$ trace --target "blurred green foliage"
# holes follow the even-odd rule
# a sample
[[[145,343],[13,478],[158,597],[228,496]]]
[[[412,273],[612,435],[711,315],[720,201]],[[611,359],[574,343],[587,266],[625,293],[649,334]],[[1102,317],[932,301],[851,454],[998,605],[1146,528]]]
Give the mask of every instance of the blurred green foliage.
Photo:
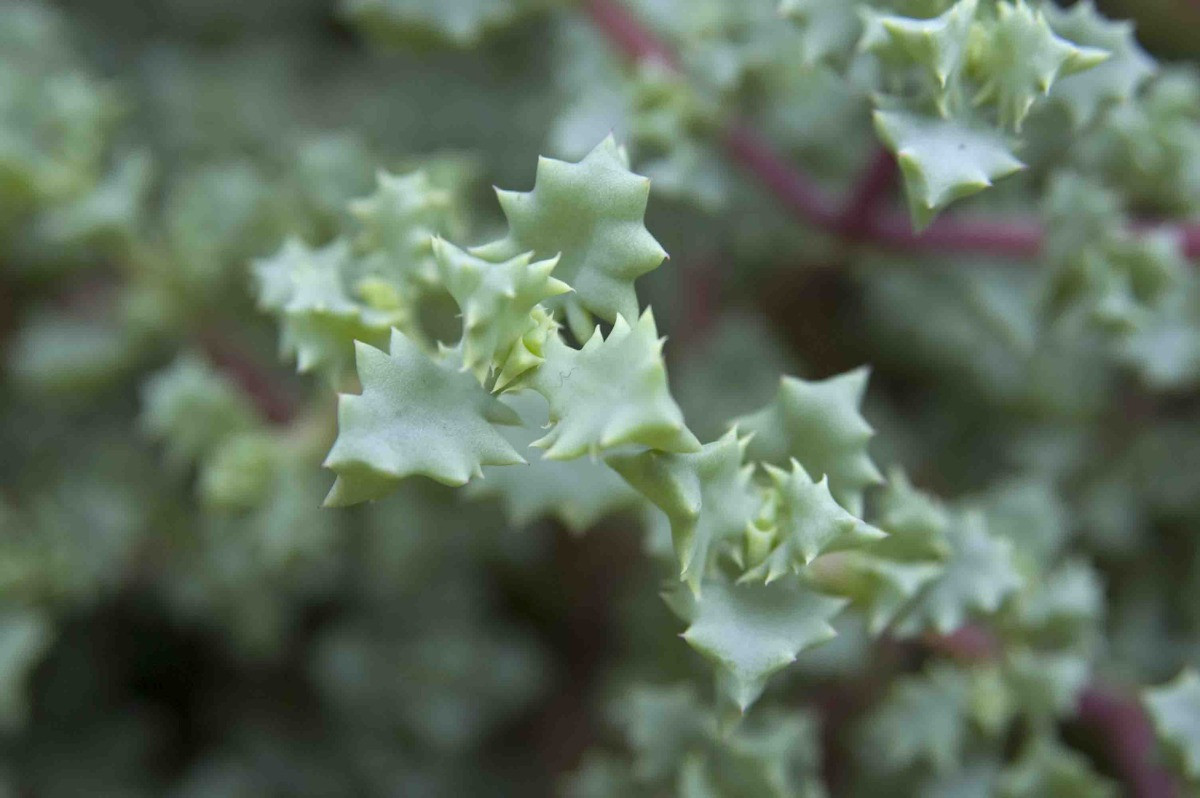
[[[1194,667],[1200,654],[1200,275],[1179,225],[1200,220],[1200,77],[1191,61],[1157,64],[1126,25],[1081,2],[1068,8],[1027,0],[629,0],[624,4],[543,0],[62,0],[9,0],[0,22],[0,796],[209,796],[1114,796],[1134,779],[1079,707],[1088,690],[1139,693],[1179,790],[1197,789],[1200,711]],[[1006,254],[889,251],[795,219],[723,153],[731,123],[756,129],[821,190],[849,195],[881,146],[898,160],[897,186],[877,192],[923,227],[944,218],[1037,221],[1046,237],[1032,263]],[[1135,13],[1154,53],[1194,59],[1181,33],[1196,12],[1164,2],[1101,4],[1114,14]],[[603,35],[604,11],[624,8],[678,54],[678,65],[624,62]]]

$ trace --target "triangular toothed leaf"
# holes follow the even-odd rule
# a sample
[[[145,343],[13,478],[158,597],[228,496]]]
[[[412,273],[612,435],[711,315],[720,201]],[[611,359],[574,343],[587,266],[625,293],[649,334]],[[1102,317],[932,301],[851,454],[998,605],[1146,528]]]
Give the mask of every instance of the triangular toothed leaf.
[[[897,636],[909,637],[930,629],[940,634],[948,634],[959,628],[976,612],[986,614],[995,613],[1006,599],[1020,588],[1023,580],[1017,570],[1010,541],[990,534],[981,514],[972,511],[959,514],[947,531],[946,539],[950,552],[939,575],[927,585],[895,626]]]
[[[721,693],[743,712],[760,696],[769,677],[795,660],[800,652],[833,638],[836,634],[829,622],[845,605],[845,601],[818,593],[803,585],[797,577],[789,576],[767,585],[758,583],[729,584],[721,580],[706,582],[701,596],[685,588],[677,589],[667,596],[669,605],[690,625],[682,636],[690,645],[717,665]]]
[[[358,230],[353,242],[357,251],[371,254],[372,273],[376,276],[390,278],[394,281],[434,285],[439,277],[431,243],[436,235],[459,233],[453,215],[452,192],[434,185],[424,170],[400,175],[380,170],[376,177],[376,190],[370,195],[349,202],[349,212],[356,222]]]
[[[479,256],[500,261],[531,250],[538,258],[561,257],[555,275],[575,289],[575,293],[563,297],[549,306],[583,309],[611,323],[619,316],[633,320],[638,314],[638,304],[633,285],[635,279],[659,266],[667,254],[642,223],[649,197],[649,180],[630,171],[626,155],[610,135],[577,164],[545,158],[539,159],[534,190],[524,193],[498,190],[499,201],[511,227],[507,238],[476,250]]]
[[[519,424],[519,417],[446,357],[436,362],[399,331],[393,329],[389,354],[362,343],[356,344],[359,375],[363,388],[361,395],[339,395],[338,436],[324,463],[339,475],[325,502],[329,506],[343,506],[386,496],[403,478],[419,474],[449,485],[463,485],[485,465],[512,465],[526,462],[491,423]]]
[[[1096,11],[1093,0],[1080,0],[1065,10],[1052,3],[1044,5],[1044,13],[1051,27],[1057,35],[1078,45],[1099,48],[1112,54],[1106,61],[1081,73],[1061,77],[1053,87],[1051,97],[1066,107],[1075,126],[1080,128],[1094,120],[1103,107],[1130,100],[1141,84],[1157,71],[1157,64],[1136,41],[1133,22],[1107,20]]]
[[[978,4],[977,0],[960,0],[942,14],[931,19],[920,19],[876,12],[868,9],[864,11],[864,31],[859,43],[859,50],[879,53],[884,57],[898,58],[921,66],[932,76],[938,89],[945,90],[951,80],[960,70],[966,59],[970,32]]]
[[[871,547],[874,554],[896,560],[924,560],[941,558],[948,552],[944,537],[951,520],[950,512],[939,500],[915,488],[901,469],[893,468],[889,470],[886,488],[879,492],[876,504],[875,525],[887,532],[887,537]]]
[[[280,320],[280,350],[285,356],[294,357],[301,373],[324,371],[337,383],[351,367],[354,340],[381,346],[392,327],[410,320],[410,309],[398,307],[388,310],[376,309],[353,299],[347,289],[354,257],[348,242],[341,238],[320,249],[313,249],[294,238],[287,240],[275,255],[254,261],[253,273],[257,283],[259,307],[278,316]]]
[[[858,369],[824,380],[812,382],[793,377],[783,377],[775,401],[757,412],[737,419],[732,423],[743,432],[753,433],[749,449],[750,458],[785,467],[794,457],[813,477],[828,477],[830,491],[836,500],[852,513],[861,513],[863,489],[882,480],[882,476],[870,458],[867,447],[874,430],[858,412],[868,377],[867,369]]]
[[[634,754],[633,772],[640,782],[656,782],[669,778],[689,750],[704,749],[712,737],[712,717],[707,707],[702,704],[692,683],[687,682],[670,686],[636,685],[613,708],[612,714]]]
[[[1091,675],[1091,664],[1085,654],[1072,651],[1043,652],[1021,646],[1011,645],[1005,655],[1006,677],[1015,698],[1031,717],[1051,720],[1068,717],[1076,711],[1080,695]]]
[[[149,434],[166,442],[168,460],[179,465],[190,464],[212,453],[227,439],[257,427],[262,422],[249,398],[219,372],[195,355],[184,354],[178,357],[174,363],[149,378],[143,387],[141,425]]]
[[[632,327],[619,315],[606,340],[598,328],[581,350],[570,347],[556,334],[550,336],[543,348],[544,362],[529,379],[528,385],[545,397],[550,407],[550,432],[532,444],[545,450],[547,459],[566,460],[631,443],[665,451],[682,452],[698,451],[701,445],[684,424],[682,413],[670,394],[658,334],[652,313],[648,309]]]
[[[642,498],[606,465],[590,458],[580,458],[565,462],[548,460],[535,455],[531,457],[529,468],[484,467],[485,478],[471,483],[467,489],[473,497],[499,497],[511,522],[521,526],[546,517],[556,518],[572,532],[582,533],[610,514],[635,507]],[[505,428],[499,431],[519,451],[525,451],[541,433],[540,429],[547,417],[546,403],[537,393],[526,391],[503,398],[522,416],[525,426]]]
[[[460,308],[463,328],[462,343],[464,365],[483,384],[496,365],[503,365],[513,347],[534,325],[530,312],[543,300],[569,292],[571,287],[551,276],[558,258],[533,263],[529,252],[502,262],[492,262],[477,257],[439,238],[434,240],[433,247],[442,283]]]
[[[848,552],[842,555],[815,563],[808,575],[812,581],[828,592],[849,598],[854,606],[862,610],[868,620],[868,629],[872,635],[880,634],[896,619],[919,592],[941,572],[940,563],[925,561],[899,562],[862,552]]]
[[[1093,47],[1079,46],[1057,35],[1041,11],[1030,7],[1022,0],[1011,3],[1002,1],[996,4],[996,18],[977,27],[971,51],[971,69],[981,87],[974,99],[975,104],[990,104],[995,106],[1001,124],[1018,131],[1037,98],[1048,94],[1057,79],[1084,71],[1103,63],[1109,56],[1109,51]]]
[[[773,581],[789,571],[798,573],[822,553],[862,546],[884,537],[885,533],[854,516],[835,501],[829,489],[827,476],[815,482],[796,460],[792,460],[792,467],[790,471],[767,465],[773,484],[773,526],[777,543],[767,555],[765,560],[748,571],[744,578]]]
[[[514,384],[516,380],[544,362],[543,352],[546,342],[558,334],[559,325],[548,312],[539,306],[534,308],[529,315],[527,328],[518,340],[514,342],[499,365],[499,370],[493,388],[496,393],[502,391]]]
[[[744,464],[746,439],[740,439],[732,430],[719,440],[705,445],[698,453],[645,452],[633,455],[613,455],[605,461],[635,489],[660,508],[670,520],[673,543],[680,568],[680,575],[694,590],[698,590],[717,546],[726,541],[739,541],[753,521],[762,502],[751,482],[752,467]]]
[[[876,111],[874,115],[875,128],[881,140],[896,157],[901,169],[914,227],[919,230],[927,226],[940,211],[954,201],[977,193],[991,186],[994,181],[1023,169],[1025,165],[1013,155],[1007,142],[998,132],[957,120],[940,118],[902,111]]]

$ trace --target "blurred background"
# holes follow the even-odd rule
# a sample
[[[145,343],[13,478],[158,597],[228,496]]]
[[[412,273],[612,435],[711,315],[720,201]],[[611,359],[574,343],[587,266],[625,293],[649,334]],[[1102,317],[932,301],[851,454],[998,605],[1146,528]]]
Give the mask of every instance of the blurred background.
[[[820,379],[870,362],[874,372],[864,414],[877,429],[875,460],[904,466],[917,483],[946,498],[972,497],[1019,528],[1054,516],[1108,583],[1109,672],[1130,680],[1165,680],[1200,650],[1200,561],[1186,532],[1200,515],[1200,408],[1193,386],[1200,367],[1142,375],[1091,332],[1040,341],[1032,358],[1034,271],[996,259],[882,256],[799,222],[719,151],[716,118],[735,110],[824,188],[843,191],[878,149],[864,95],[814,56],[812,31],[779,20],[774,0],[632,0],[626,5],[677,52],[706,91],[685,93],[670,70],[631,67],[597,24],[594,5],[537,0],[9,0],[0,6],[0,788],[2,796],[550,796],[591,747],[611,741],[609,700],[632,677],[662,681],[710,678],[656,593],[663,571],[643,533],[651,513],[594,462],[552,484],[493,476],[464,493],[416,480],[388,500],[347,511],[318,508],[333,479],[319,465],[334,435],[336,368],[298,375],[274,317],[258,308],[250,266],[292,237],[321,246],[347,225],[347,203],[376,191],[376,172],[424,168],[450,199],[459,244],[485,243],[504,232],[490,186],[529,190],[539,154],[576,161],[612,130],[653,185],[647,224],[672,259],[637,285],[665,335],[672,386],[694,433],[710,441],[730,419],[770,401],[781,373]],[[1159,113],[1199,130],[1200,5],[1186,0],[1110,0],[1103,11],[1137,21],[1142,48],[1170,66]],[[853,713],[855,686],[874,663],[862,630],[848,629],[835,646],[800,661],[781,690]],[[1130,166],[1131,207],[1182,218],[1200,212],[1200,147],[1194,134],[1168,167]],[[1029,155],[1031,169],[971,205],[976,212],[1039,212],[1045,185],[1077,140],[1066,130]],[[1116,123],[1089,132],[1075,167],[1120,170],[1144,134]],[[434,338],[454,328],[451,304],[424,319]],[[1053,106],[1029,123],[1040,132],[1062,128]],[[1043,502],[1047,473],[1071,489]],[[917,653],[895,649],[889,667],[910,667]]]

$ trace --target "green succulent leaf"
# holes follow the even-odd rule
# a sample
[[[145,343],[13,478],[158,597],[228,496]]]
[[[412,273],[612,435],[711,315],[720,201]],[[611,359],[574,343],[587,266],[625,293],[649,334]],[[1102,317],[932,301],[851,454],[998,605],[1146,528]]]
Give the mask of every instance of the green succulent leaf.
[[[817,593],[803,585],[796,576],[788,576],[767,585],[758,583],[730,584],[717,580],[705,583],[702,596],[685,589],[677,589],[667,596],[669,604],[689,625],[683,636],[688,643],[717,666],[720,691],[743,713],[760,697],[770,676],[793,662],[801,652],[835,637],[836,633],[829,622],[845,605],[845,601]]]
[[[570,286],[550,276],[558,262],[557,258],[531,263],[531,253],[526,253],[506,261],[494,263],[477,257],[440,239],[434,239],[433,247],[442,282],[460,308],[463,322],[462,344],[464,365],[483,384],[497,364],[505,364],[512,349],[537,324],[531,317],[532,310],[543,300],[571,291]]]
[[[1062,77],[1056,83],[1052,91],[1053,99],[1065,105],[1076,127],[1081,128],[1094,120],[1101,111],[1111,105],[1128,101],[1133,98],[1140,85],[1156,72],[1157,64],[1136,41],[1133,22],[1108,20],[1098,13],[1092,0],[1080,0],[1064,10],[1055,4],[1045,4],[1043,11],[1050,26],[1057,35],[1077,45],[1105,50],[1111,54],[1106,61],[1083,72]]]
[[[914,636],[929,628],[940,634],[948,634],[959,628],[975,613],[991,614],[997,612],[1005,600],[1024,584],[1015,564],[1011,542],[992,535],[987,529],[982,516],[974,511],[961,514],[948,529],[946,539],[950,551],[941,574],[927,585],[895,626],[895,633],[903,637]]]
[[[393,329],[389,354],[362,343],[356,343],[358,372],[363,388],[361,395],[341,394],[338,407],[338,436],[324,463],[338,475],[326,501],[326,506],[343,506],[387,496],[406,477],[419,474],[449,485],[463,485],[474,475],[480,475],[482,466],[523,464],[524,460],[491,423],[520,424],[519,416],[482,388],[474,378],[457,367],[452,349],[436,361],[428,356],[401,332]]]
[[[566,460],[631,443],[664,451],[695,452],[701,445],[685,426],[682,413],[670,394],[662,354],[663,339],[659,338],[652,313],[648,309],[632,327],[619,315],[606,340],[598,327],[581,350],[570,347],[556,334],[549,337],[543,348],[544,362],[529,379],[528,386],[545,397],[550,407],[550,432],[532,444],[547,451],[545,456],[552,460]]]
[[[1005,138],[995,131],[955,119],[944,119],[902,111],[876,111],[874,117],[876,130],[881,140],[896,157],[902,171],[908,203],[914,226],[919,230],[927,226],[940,211],[956,200],[976,194],[991,186],[994,181],[1024,169],[1024,164],[1014,156]]]
[[[1191,780],[1200,781],[1200,674],[1190,668],[1180,673],[1174,681],[1157,688],[1146,690],[1143,699],[1160,738],[1180,763],[1180,770]]]
[[[650,451],[632,455],[612,455],[605,462],[635,489],[661,509],[670,521],[672,538],[680,569],[680,577],[698,592],[712,559],[724,545],[740,541],[755,520],[762,501],[752,483],[753,466],[743,463],[747,441],[732,430],[719,440],[708,444],[696,453],[671,453]]]
[[[886,488],[879,494],[876,509],[876,525],[888,534],[871,548],[874,553],[896,560],[941,559],[948,551],[944,536],[951,522],[951,514],[948,508],[935,498],[915,488],[901,469],[895,467],[889,471]]]
[[[473,482],[467,487],[470,495],[478,497],[498,497],[502,503],[511,522],[521,527],[541,518],[555,518],[575,533],[583,533],[608,515],[633,508],[641,502],[641,497],[611,469],[591,458],[578,458],[567,462],[532,457],[528,468],[484,467],[484,479]],[[500,432],[517,451],[525,451],[539,435],[548,415],[546,404],[535,392],[522,392],[505,396],[504,402],[512,407],[526,423],[520,427],[506,427]]]
[[[977,0],[960,0],[939,16],[929,19],[917,19],[867,10],[863,11],[865,20],[864,31],[859,43],[860,50],[878,53],[883,57],[918,64],[932,77],[939,92],[944,92],[960,71],[967,58],[970,31],[975,18],[978,4]]]
[[[497,191],[498,197],[510,227],[508,238],[475,250],[482,257],[501,261],[530,250],[538,258],[560,257],[556,275],[575,290],[550,306],[567,308],[570,317],[577,317],[582,309],[614,324],[619,316],[629,320],[638,316],[638,304],[633,284],[636,278],[656,268],[668,255],[643,224],[649,194],[649,180],[630,171],[627,156],[610,135],[577,164],[545,158],[539,159],[535,187],[529,192]],[[572,327],[578,331],[582,325],[572,320]]]
[[[878,635],[894,622],[920,592],[941,573],[941,564],[936,562],[899,562],[864,552],[846,552],[814,563],[808,574],[810,579],[828,593],[848,597],[854,607],[861,609],[866,615],[869,633]]]
[[[996,4],[996,18],[978,28],[972,46],[972,68],[982,86],[974,99],[976,104],[991,104],[996,107],[1000,123],[1018,131],[1037,98],[1048,94],[1056,80],[1096,67],[1109,58],[1109,51],[1100,48],[1077,45],[1057,35],[1043,13],[1020,0],[1010,3],[1002,1]]]
[[[790,571],[798,574],[819,555],[829,552],[861,547],[884,537],[885,533],[854,516],[837,503],[830,492],[827,476],[816,483],[798,462],[793,459],[791,472],[769,465],[767,469],[773,482],[772,524],[778,542],[764,560],[746,573],[745,579],[761,579],[771,582]]]
[[[535,307],[530,314],[526,331],[513,344],[505,356],[498,373],[493,389],[497,392],[503,391],[516,383],[518,379],[543,363],[545,359],[543,355],[546,343],[552,338],[557,338],[559,326],[552,316],[541,307]]]
[[[353,345],[356,340],[382,346],[393,326],[407,327],[412,321],[409,309],[402,307],[378,309],[353,299],[346,287],[354,262],[350,245],[341,238],[316,251],[294,238],[288,240],[274,256],[255,261],[252,269],[257,282],[259,308],[280,317],[280,346],[282,355],[296,358],[298,372],[305,373],[319,371],[327,373],[338,385],[352,367]]]
[[[939,772],[922,781],[916,793],[924,798],[995,798],[1000,768],[999,762],[987,757],[975,757],[960,767]]]
[[[1014,603],[1014,617],[1012,622],[1020,632],[1035,639],[1072,642],[1085,640],[1095,633],[1104,613],[1104,587],[1094,568],[1082,560],[1069,559],[1044,573],[1042,577],[1023,590]]]
[[[859,369],[821,381],[807,381],[794,377],[783,377],[775,401],[757,412],[737,419],[732,424],[742,431],[753,434],[748,452],[751,458],[784,467],[793,459],[798,461],[809,475],[827,478],[829,489],[835,500],[852,513],[862,513],[862,493],[866,487],[883,481],[867,450],[873,430],[859,412],[868,377],[867,369]]]
[[[352,201],[348,209],[358,228],[353,240],[356,251],[368,256],[369,272],[375,276],[389,278],[393,283],[423,285],[437,283],[438,272],[433,249],[433,240],[437,235],[462,233],[455,219],[452,192],[435,184],[424,170],[399,175],[380,170],[376,177],[376,189],[371,195]]]

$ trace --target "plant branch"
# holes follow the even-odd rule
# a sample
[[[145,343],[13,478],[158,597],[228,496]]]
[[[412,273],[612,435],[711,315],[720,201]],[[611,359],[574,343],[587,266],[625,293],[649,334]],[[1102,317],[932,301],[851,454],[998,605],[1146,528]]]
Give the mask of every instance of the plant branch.
[[[798,221],[831,232],[849,242],[880,246],[897,251],[989,255],[1025,260],[1038,256],[1046,234],[1042,224],[1035,218],[991,219],[944,215],[920,233],[914,231],[906,214],[878,207],[894,179],[894,168],[881,156],[874,157],[846,199],[841,202],[829,196],[811,177],[779,154],[775,148],[744,122],[735,119],[728,125],[720,142],[728,157],[765,186]],[[670,47],[639,22],[620,0],[584,0],[583,8],[597,28],[617,50],[633,61],[653,61],[677,70],[678,62]],[[1200,260],[1200,225],[1178,225],[1185,256]],[[1161,223],[1138,224],[1141,230],[1165,226]]]
[[[879,147],[848,196],[839,219],[838,228],[844,236],[852,238],[862,235],[870,230],[878,210],[895,184],[898,174],[896,161],[892,154],[883,147]]]
[[[1098,730],[1107,744],[1109,756],[1119,776],[1134,798],[1176,798],[1178,789],[1166,772],[1155,765],[1155,735],[1148,718],[1136,699],[1121,695],[1105,688],[1092,685],[1084,690],[1079,702],[1078,717],[1088,727]]]
[[[296,398],[281,386],[273,374],[239,346],[214,328],[198,331],[194,339],[213,366],[230,377],[249,397],[268,421],[278,424],[287,424],[296,416]]]

